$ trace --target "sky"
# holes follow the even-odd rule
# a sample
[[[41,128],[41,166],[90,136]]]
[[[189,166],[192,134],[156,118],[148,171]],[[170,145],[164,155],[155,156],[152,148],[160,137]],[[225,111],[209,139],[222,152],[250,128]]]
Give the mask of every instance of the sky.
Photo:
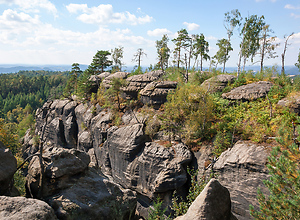
[[[160,40],[163,34],[167,34],[170,40],[168,45],[172,50],[175,46],[171,40],[175,38],[178,31],[185,27],[190,35],[203,33],[209,44],[209,55],[214,56],[218,49],[216,45],[218,39],[226,38],[227,34],[224,25],[224,14],[235,9],[239,10],[243,18],[252,15],[264,16],[266,22],[274,32],[272,36],[277,36],[276,42],[281,44],[277,49],[278,58],[264,61],[266,65],[282,65],[280,56],[283,51],[285,36],[294,33],[288,42],[289,44],[286,52],[285,65],[294,65],[297,61],[300,45],[300,0],[188,0],[184,1],[174,0],[153,0],[149,1],[133,0],[101,0],[87,0],[83,1],[77,0],[0,0],[0,64],[57,65],[77,63],[89,65],[98,50],[110,50],[120,46],[124,47],[124,54],[123,63],[128,67],[136,64],[131,60],[139,47],[148,55],[142,59],[142,66],[158,63],[155,45],[155,40]],[[232,36],[232,46],[234,50],[230,54],[230,58],[226,65],[232,67],[237,66],[240,38],[237,29]],[[205,62],[204,67],[210,64]]]

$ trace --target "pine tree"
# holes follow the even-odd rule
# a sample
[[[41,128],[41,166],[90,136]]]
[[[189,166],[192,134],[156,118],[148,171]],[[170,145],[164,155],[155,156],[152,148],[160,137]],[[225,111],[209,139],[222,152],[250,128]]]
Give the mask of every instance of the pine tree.
[[[281,146],[274,147],[271,155],[268,159],[269,163],[267,166],[269,171],[270,177],[269,179],[264,181],[265,186],[269,189],[270,194],[265,196],[259,188],[258,193],[258,199],[260,206],[260,210],[256,211],[250,205],[250,214],[256,219],[296,219],[300,219],[300,169],[299,165],[300,159],[299,144],[297,140],[291,135],[296,133],[291,131],[289,135],[287,132],[281,131],[281,138],[277,139]],[[290,144],[288,143],[294,139],[294,143]]]

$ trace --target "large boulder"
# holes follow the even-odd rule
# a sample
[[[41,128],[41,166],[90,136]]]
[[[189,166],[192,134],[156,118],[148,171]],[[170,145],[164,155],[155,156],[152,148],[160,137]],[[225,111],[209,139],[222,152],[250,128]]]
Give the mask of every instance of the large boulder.
[[[126,72],[117,72],[115,73],[110,75],[103,79],[102,84],[102,85],[105,89],[109,89],[111,87],[110,83],[111,84],[113,78],[124,79],[126,79],[130,73]]]
[[[45,170],[44,182],[42,192],[42,197],[54,210],[59,219],[80,219],[130,219],[134,215],[136,204],[136,195],[133,191],[124,189],[119,185],[105,178],[99,170],[89,167],[90,158],[85,152],[73,149],[54,148],[47,148],[43,154],[43,158]],[[33,157],[28,168],[27,183],[27,188],[28,196],[36,197],[39,189],[40,166],[38,157]]]
[[[10,192],[13,186],[13,176],[17,169],[17,162],[11,151],[6,147],[4,145],[0,140],[0,195],[10,195]]]
[[[134,75],[130,77],[129,77],[125,80],[129,83],[128,84],[127,86],[122,88],[122,90],[126,95],[128,100],[129,99],[137,98],[139,91],[143,89],[148,84],[154,81],[156,81],[163,76],[164,72],[160,70],[155,70],[157,71],[152,71],[147,73],[138,75]]]
[[[236,78],[236,76],[232,75],[225,74],[221,74],[210,78],[204,81],[200,86],[206,91],[208,90],[210,93],[221,92],[228,84],[233,82]]]
[[[40,200],[28,198],[20,197],[12,197],[0,196],[0,219],[13,220],[56,220],[57,218],[55,214],[54,215],[54,210],[45,202]]]
[[[159,106],[167,101],[167,96],[170,91],[174,91],[175,90],[177,86],[177,82],[173,81],[160,81],[158,82],[153,82],[148,84],[145,88],[141,90],[139,94],[141,95],[141,101],[143,104],[152,105],[155,107],[159,107]]]
[[[186,214],[182,216],[176,218],[176,220],[233,220],[234,218],[231,213],[231,205],[230,194],[228,190],[223,186],[215,179],[211,179],[205,187],[200,194],[191,205],[188,210]]]
[[[249,205],[251,204],[256,208],[260,207],[257,200],[257,188],[260,187],[264,193],[269,193],[262,181],[268,178],[268,172],[266,166],[269,149],[266,147],[249,142],[239,141],[230,149],[222,153],[214,166],[214,170],[218,175],[218,179],[222,185],[223,185],[230,191],[232,204],[232,211],[239,220],[251,219],[249,211]]]
[[[273,85],[271,82],[265,81],[259,81],[261,82],[257,82],[245,85],[232,89],[230,92],[222,94],[222,98],[232,100],[239,100],[248,101],[255,100],[259,98],[263,98],[266,97],[267,93],[269,92]]]
[[[285,107],[287,107],[293,112],[299,115],[300,115],[300,93],[296,93],[292,95],[281,100],[277,103],[277,105]]]

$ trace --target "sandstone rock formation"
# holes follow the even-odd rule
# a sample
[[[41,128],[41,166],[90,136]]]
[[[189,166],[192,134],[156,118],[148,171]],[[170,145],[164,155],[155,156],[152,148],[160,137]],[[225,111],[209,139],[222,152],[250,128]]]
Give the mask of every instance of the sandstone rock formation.
[[[185,215],[178,217],[174,220],[231,220],[235,219],[231,213],[231,204],[229,191],[223,186],[215,179],[211,179],[200,194],[191,205]]]
[[[110,83],[111,83],[113,78],[115,78],[126,79],[130,73],[126,72],[117,72],[115,73],[110,75],[103,79],[102,84],[103,87],[107,89],[111,87]]]
[[[119,185],[105,178],[102,173],[93,168],[88,167],[90,160],[89,156],[85,152],[73,149],[68,149],[53,147],[46,148],[43,155],[45,170],[45,178],[42,191],[43,197],[53,208],[59,219],[118,219],[129,219],[134,215],[136,204],[136,194],[132,191],[128,189],[124,189]],[[36,198],[39,187],[40,169],[38,157],[34,157],[30,163],[27,178],[27,193]]]
[[[300,115],[300,94],[297,93],[289,97],[287,97],[279,101],[277,104],[280,106],[289,107],[287,108],[291,109],[291,111],[296,113],[296,114]]]
[[[257,100],[255,99],[266,97],[266,94],[269,92],[273,85],[271,82],[265,81],[259,81],[261,82],[257,82],[245,85],[232,89],[230,92],[222,94],[222,98],[232,100],[241,100],[246,101]]]
[[[249,142],[239,141],[230,149],[222,153],[218,160],[215,164],[214,169],[218,176],[218,179],[222,185],[226,187],[230,192],[232,204],[232,211],[239,220],[251,219],[249,212],[249,205],[251,204],[258,209],[258,202],[256,198],[257,194],[257,188],[260,187],[264,193],[268,193],[262,181],[263,180],[268,178],[268,175],[266,166],[268,154],[268,148]]]
[[[0,140],[0,195],[10,195],[10,192],[13,186],[13,176],[17,168],[17,162],[11,151],[6,147],[4,145]]]
[[[160,70],[155,70],[157,71],[152,71],[144,74],[138,75],[134,75],[126,79],[126,80],[128,83],[128,85],[126,87],[122,88],[122,91],[126,94],[127,98],[128,99],[137,98],[139,91],[146,87],[146,85],[150,83],[158,80],[163,76],[164,72]]]
[[[221,92],[228,84],[233,82],[236,78],[236,76],[232,75],[225,74],[221,74],[210,78],[204,81],[200,86],[206,91],[208,90],[210,93]]]
[[[159,107],[159,106],[167,101],[167,96],[169,92],[175,90],[177,86],[177,82],[173,81],[160,81],[158,82],[153,82],[149,84],[143,89],[140,92],[141,98],[141,102],[145,104],[151,105],[155,107]]]
[[[54,210],[46,203],[43,201],[35,199],[20,197],[12,197],[0,196],[0,219],[13,220],[56,220],[57,218],[55,214],[54,215]]]

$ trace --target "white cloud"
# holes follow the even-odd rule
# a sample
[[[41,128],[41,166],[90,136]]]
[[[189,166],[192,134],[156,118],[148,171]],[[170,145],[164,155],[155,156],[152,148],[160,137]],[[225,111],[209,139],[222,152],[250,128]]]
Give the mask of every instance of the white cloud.
[[[147,35],[150,36],[159,37],[165,34],[169,34],[168,35],[172,34],[172,32],[165,28],[160,29],[158,28],[156,29],[155,29],[151,31],[152,30],[147,31]]]
[[[104,25],[112,23],[116,23],[120,24],[123,23],[127,23],[132,25],[143,24],[151,22],[154,19],[148,15],[146,15],[142,17],[137,17],[137,16],[126,11],[127,12],[122,12],[118,13],[113,11],[113,6],[109,4],[102,4],[96,7],[92,7],[90,8],[85,4],[70,4],[66,6],[67,10],[71,13],[76,13],[83,12],[76,18],[79,20],[85,23],[96,24],[100,24]]]
[[[287,6],[286,4],[284,8],[286,9],[297,10],[299,10],[300,8],[300,6],[294,6],[290,4],[287,4]]]
[[[296,18],[296,19],[300,18],[300,15],[298,14],[291,13],[291,15],[290,13],[291,17]]]
[[[185,22],[183,24],[186,26],[188,31],[191,31],[199,29],[201,27],[197,24],[195,23],[191,23]]]
[[[39,9],[44,9],[49,11],[55,15],[57,15],[57,10],[54,4],[52,3],[48,0],[0,0],[0,4],[17,5],[19,6],[22,11],[29,12],[33,12],[37,13],[40,12]]]

